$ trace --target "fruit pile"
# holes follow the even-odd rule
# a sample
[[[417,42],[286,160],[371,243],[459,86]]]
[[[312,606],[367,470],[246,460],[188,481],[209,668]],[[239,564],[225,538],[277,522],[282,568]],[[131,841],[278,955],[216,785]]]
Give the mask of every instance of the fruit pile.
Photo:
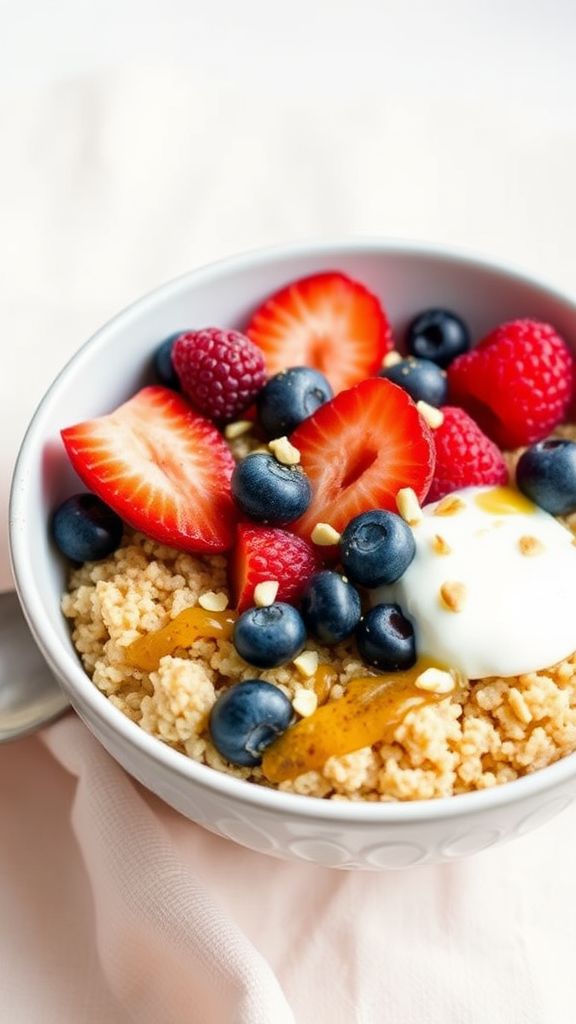
[[[237,619],[219,608],[172,623],[168,646],[185,646],[205,628],[230,628],[235,649],[256,669],[273,668],[304,656],[308,636],[329,648],[355,635],[359,656],[369,668],[401,678],[418,660],[413,626],[397,604],[376,604],[368,610],[370,590],[399,580],[415,556],[411,525],[425,500],[434,501],[464,486],[506,484],[508,476],[503,450],[529,445],[517,465],[517,486],[534,501],[557,516],[576,510],[576,443],[548,436],[567,414],[573,391],[573,360],[567,345],[551,326],[524,319],[502,325],[472,348],[466,323],[449,310],[431,309],[419,314],[408,326],[405,357],[394,349],[389,322],[375,294],[343,274],[328,272],[294,282],[267,300],[253,316],[245,332],[214,328],[186,331],[161,343],[154,361],[158,384],[146,387],[112,413],[62,430],[62,438],[71,463],[89,491],[67,499],[53,514],[53,536],[60,550],[77,563],[105,558],[122,543],[123,522],[161,543],[196,553],[227,553]],[[220,693],[209,724],[213,743],[224,757],[237,765],[258,765],[266,748],[290,726],[294,709],[280,688],[256,678],[239,683]],[[236,463],[228,441],[245,433],[256,448]],[[364,693],[379,688],[364,680]]]

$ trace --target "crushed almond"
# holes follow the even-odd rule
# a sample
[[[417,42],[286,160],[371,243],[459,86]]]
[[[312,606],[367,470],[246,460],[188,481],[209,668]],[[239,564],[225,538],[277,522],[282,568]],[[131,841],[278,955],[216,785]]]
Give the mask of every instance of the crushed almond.
[[[315,691],[302,687],[297,689],[294,697],[292,701],[292,705],[297,714],[303,717],[309,717],[316,711],[318,704],[318,699]]]
[[[533,717],[531,712],[522,693],[515,687],[512,687],[509,692],[508,698],[510,706],[518,719],[524,724],[528,724],[532,721]]]
[[[315,675],[316,671],[317,671],[319,660],[317,651],[305,650],[298,657],[293,660],[293,664],[302,676],[309,678]]]
[[[333,528],[330,524],[318,522],[315,526],[311,534],[311,539],[314,544],[321,546],[331,546],[340,542],[341,534]]]
[[[252,421],[243,420],[238,421],[227,424],[224,429],[224,435],[227,440],[233,440],[246,434],[252,429],[253,425]]]
[[[440,534],[435,534],[431,540],[431,545],[435,553],[442,555],[447,555],[451,553],[452,549],[444,537]]]
[[[208,611],[224,611],[228,606],[229,601],[228,597],[224,592],[216,593],[213,591],[207,591],[198,597],[198,604],[204,609]]]
[[[254,589],[254,604],[258,607],[266,607],[272,605],[276,599],[279,588],[279,581],[271,580],[258,583]]]
[[[440,588],[440,597],[442,602],[448,610],[455,612],[459,612],[463,609],[466,599],[467,593],[467,589],[465,584],[459,581],[445,581]]]
[[[396,496],[396,503],[400,516],[411,526],[417,526],[423,519],[423,513],[416,494],[414,490],[408,487],[400,489]]]
[[[518,544],[521,553],[526,556],[534,556],[544,551],[544,546],[538,538],[530,535],[524,535],[520,537]]]
[[[402,362],[402,356],[397,350],[393,350],[388,352],[384,358],[382,365],[384,368],[388,368],[398,364],[398,363]]]
[[[441,694],[453,692],[455,685],[454,678],[449,672],[432,667],[430,667],[420,674],[415,680],[414,686],[420,690]]]
[[[444,423],[444,415],[441,410],[420,399],[416,404],[419,413],[432,429],[438,429]]]
[[[457,497],[452,495],[448,495],[441,499],[434,511],[434,515],[443,516],[454,515],[464,510],[466,506],[464,501]]]
[[[292,466],[299,464],[301,458],[300,451],[290,442],[286,436],[282,436],[269,442],[268,447],[277,460],[279,462],[285,465]]]

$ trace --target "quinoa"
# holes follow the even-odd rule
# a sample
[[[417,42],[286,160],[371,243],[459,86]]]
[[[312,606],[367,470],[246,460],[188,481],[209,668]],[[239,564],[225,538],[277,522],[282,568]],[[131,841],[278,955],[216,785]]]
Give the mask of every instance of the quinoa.
[[[209,714],[220,690],[242,679],[257,677],[279,686],[291,700],[302,701],[302,689],[314,687],[293,664],[266,671],[256,670],[239,657],[230,639],[198,639],[189,647],[163,657],[156,671],[147,673],[128,664],[126,649],[138,637],[163,627],[207,592],[228,595],[226,557],[197,557],[162,545],[127,529],[121,548],[108,558],[73,570],[62,603],[64,615],[71,620],[73,642],[87,672],[95,684],[117,708],[153,736],[191,758],[216,770],[268,786],[260,768],[238,768],[225,761],[211,744],[207,728]],[[453,695],[410,711],[395,731],[392,743],[382,743],[327,760],[320,771],[310,771],[276,787],[283,791],[339,800],[395,801],[436,798],[495,786],[537,770],[576,750],[576,654],[547,670],[505,678],[496,677],[467,682]],[[352,678],[367,675],[352,642],[328,649],[308,641],[307,649],[317,652],[319,665],[329,665],[333,673],[329,700],[340,698]],[[563,435],[576,437],[576,428],[564,428]],[[575,515],[565,523],[576,531]]]

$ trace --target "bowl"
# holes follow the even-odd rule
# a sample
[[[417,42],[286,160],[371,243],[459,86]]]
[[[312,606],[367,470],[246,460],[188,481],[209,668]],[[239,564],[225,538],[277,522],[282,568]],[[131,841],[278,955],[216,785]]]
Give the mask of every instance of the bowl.
[[[187,327],[214,324],[241,328],[264,297],[293,279],[326,269],[339,269],[359,279],[380,296],[391,318],[396,337],[402,337],[407,322],[417,311],[433,305],[454,308],[466,318],[476,338],[503,320],[527,316],[552,322],[565,337],[576,339],[576,304],[567,296],[508,267],[444,248],[388,240],[294,245],[237,256],[190,273],[154,291],[119,314],[86,343],[59,374],[36,411],[21,448],[13,479],[10,521],[11,550],[17,590],[34,637],[77,713],[105,748],[133,777],[193,822],[245,846],[276,857],[348,869],[393,869],[460,858],[530,831],[569,805],[576,795],[576,754],[520,779],[492,789],[429,801],[384,804],[328,801],[278,792],[236,779],[194,762],[146,733],[114,707],[86,676],[72,645],[67,624],[59,609],[66,569],[49,541],[48,526],[51,509],[79,487],[58,435],[62,426],[110,411],[150,379],[151,357],[161,339]]]

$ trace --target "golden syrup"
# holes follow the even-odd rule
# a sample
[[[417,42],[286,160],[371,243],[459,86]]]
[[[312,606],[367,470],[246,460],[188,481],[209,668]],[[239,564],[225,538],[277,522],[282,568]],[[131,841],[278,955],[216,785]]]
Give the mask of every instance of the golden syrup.
[[[156,669],[162,657],[172,654],[179,648],[188,648],[199,638],[230,639],[237,616],[233,611],[209,611],[197,606],[184,610],[163,628],[140,637],[126,649],[126,660],[134,667],[150,672]]]

